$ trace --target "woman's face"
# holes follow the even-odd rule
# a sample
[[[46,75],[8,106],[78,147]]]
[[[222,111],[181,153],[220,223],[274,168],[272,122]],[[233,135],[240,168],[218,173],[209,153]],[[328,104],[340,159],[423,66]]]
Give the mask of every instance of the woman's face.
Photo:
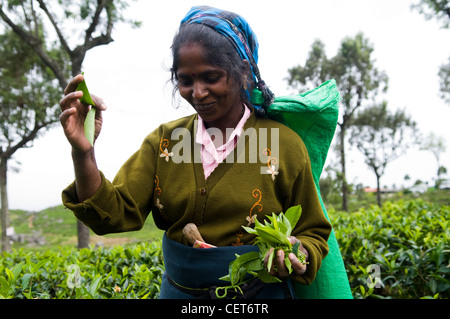
[[[226,128],[234,128],[237,124],[242,116],[243,110],[243,104],[240,97],[240,84],[233,80],[224,69],[212,65],[206,61],[203,48],[199,45],[195,43],[189,43],[180,47],[178,54],[178,69],[176,73],[180,95],[187,101],[188,101],[205,122],[207,127],[215,127],[225,132]]]

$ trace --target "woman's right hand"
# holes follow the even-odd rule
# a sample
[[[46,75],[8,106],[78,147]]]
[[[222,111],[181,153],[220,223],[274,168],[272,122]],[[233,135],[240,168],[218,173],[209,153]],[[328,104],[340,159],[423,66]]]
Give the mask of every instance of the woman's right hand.
[[[60,121],[67,139],[71,145],[74,152],[81,154],[86,154],[92,150],[92,146],[87,139],[84,132],[84,122],[89,109],[89,107],[81,103],[79,100],[83,95],[83,91],[76,91],[78,84],[83,81],[84,77],[80,74],[73,78],[69,83],[64,91],[64,97],[60,100],[60,105],[62,112],[60,116]],[[106,111],[106,107],[101,98],[91,94],[91,96],[96,106],[95,123],[95,129],[94,142],[100,133],[102,124],[102,111]]]

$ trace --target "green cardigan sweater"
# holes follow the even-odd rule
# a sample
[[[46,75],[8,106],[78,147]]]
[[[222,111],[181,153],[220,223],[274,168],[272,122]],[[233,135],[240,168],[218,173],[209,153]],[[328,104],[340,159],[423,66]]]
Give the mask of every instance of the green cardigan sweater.
[[[306,147],[300,137],[293,131],[284,125],[269,119],[258,118],[253,113],[245,124],[243,133],[234,150],[212,173],[205,182],[199,146],[195,141],[197,126],[197,114],[161,125],[147,136],[141,147],[120,169],[111,184],[101,172],[102,182],[100,188],[93,197],[79,204],[74,183],[62,192],[63,204],[74,212],[76,216],[98,234],[121,232],[141,229],[147,217],[151,213],[155,223],[159,228],[167,231],[167,236],[173,240],[188,244],[182,233],[183,226],[191,222],[195,223],[206,242],[218,246],[252,244],[254,236],[245,232],[241,226],[252,226],[255,218],[262,222],[267,214],[284,212],[291,206],[302,205],[302,216],[291,234],[298,237],[309,254],[309,262],[306,273],[295,280],[307,284],[313,281],[323,259],[328,252],[327,240],[332,228],[322,211],[311,172],[311,166]]]

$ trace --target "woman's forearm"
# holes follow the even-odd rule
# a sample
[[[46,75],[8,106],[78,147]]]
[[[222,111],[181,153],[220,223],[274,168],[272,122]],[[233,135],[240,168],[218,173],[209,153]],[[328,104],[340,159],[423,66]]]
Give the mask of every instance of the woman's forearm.
[[[78,199],[80,203],[93,196],[99,188],[101,184],[101,176],[99,171],[97,165],[95,158],[94,149],[92,148],[90,152],[86,153],[80,154],[72,150],[72,157],[74,166],[75,174],[75,182]]]

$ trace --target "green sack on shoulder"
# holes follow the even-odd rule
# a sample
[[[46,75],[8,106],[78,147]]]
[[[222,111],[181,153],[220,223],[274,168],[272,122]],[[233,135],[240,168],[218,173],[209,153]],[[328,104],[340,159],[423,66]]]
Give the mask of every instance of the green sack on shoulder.
[[[319,181],[326,159],[328,151],[336,129],[339,111],[340,94],[337,89],[335,80],[329,80],[313,90],[296,95],[276,97],[273,102],[266,110],[267,117],[282,123],[294,130],[302,139],[307,148],[311,163],[312,172],[320,202],[325,215],[329,221],[327,212],[320,195]],[[351,290],[343,261],[335,235],[333,230],[328,240],[329,252],[324,259],[313,283],[309,285],[303,285],[295,283],[294,288],[297,298],[308,299],[347,299],[352,298]],[[259,98],[257,94],[252,97],[252,102]]]

